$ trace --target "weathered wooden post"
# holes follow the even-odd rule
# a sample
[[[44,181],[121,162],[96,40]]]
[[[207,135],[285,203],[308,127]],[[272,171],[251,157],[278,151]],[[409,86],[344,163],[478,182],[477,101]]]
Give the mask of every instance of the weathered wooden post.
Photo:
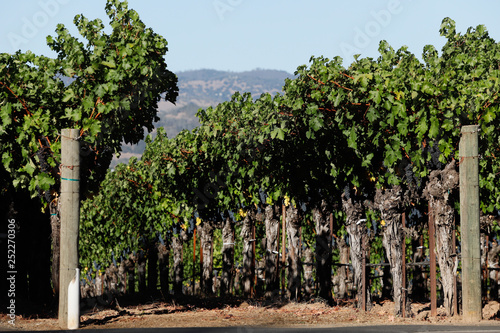
[[[457,280],[457,276],[456,273],[453,279],[453,291],[455,296],[453,298],[453,315],[455,316],[459,315],[458,306],[458,299]],[[457,255],[456,250],[456,221],[454,216],[453,221],[453,225],[452,244],[453,248],[452,249],[452,255],[456,256]],[[455,257],[457,261],[459,259]]]
[[[460,174],[460,217],[462,241],[462,298],[463,320],[469,322],[480,321],[482,317],[481,288],[480,236],[479,217],[479,181],[478,170],[479,166],[478,159],[478,125],[463,126],[461,131],[462,135],[459,146],[460,166],[459,170]]]
[[[79,287],[78,264],[78,241],[80,209],[79,199],[80,161],[80,144],[78,140],[79,134],[79,130],[75,129],[63,129],[61,137],[61,194],[60,198],[61,202],[60,256],[59,311],[58,315],[60,327],[64,329],[77,329],[79,326],[79,293],[74,294]],[[69,292],[70,284],[74,287]],[[68,300],[70,294],[72,299]],[[76,283],[78,288],[74,288]]]
[[[429,246],[430,268],[430,281],[431,297],[430,295],[431,301],[431,316],[437,316],[437,285],[436,262],[436,256],[435,252],[436,248],[435,241],[435,231],[434,212],[429,203],[428,217],[429,231]]]

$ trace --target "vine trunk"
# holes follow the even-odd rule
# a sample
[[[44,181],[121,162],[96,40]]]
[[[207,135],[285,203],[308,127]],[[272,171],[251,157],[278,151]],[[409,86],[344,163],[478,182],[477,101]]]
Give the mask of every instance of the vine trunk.
[[[432,171],[423,193],[424,197],[428,200],[431,213],[434,217],[435,228],[436,232],[436,248],[431,250],[436,252],[438,264],[440,269],[443,292],[444,306],[448,315],[452,315],[454,311],[453,307],[454,291],[454,278],[456,274],[458,266],[457,256],[453,254],[453,248],[454,244],[452,244],[454,229],[454,209],[450,197],[455,189],[458,187],[459,179],[459,175],[455,168],[455,161],[451,161],[444,169]]]
[[[278,256],[277,255],[278,251],[279,224],[279,220],[277,217],[278,206],[267,205],[265,209],[265,218],[266,238],[265,271],[266,292],[265,296],[269,298],[275,296],[279,291],[279,279],[277,265]]]
[[[287,207],[286,214],[286,223],[288,243],[288,299],[300,301],[302,264],[301,265],[302,253],[300,244],[301,232],[300,228],[301,222],[299,211],[299,209],[292,204]]]
[[[405,235],[401,220],[403,203],[402,190],[400,186],[394,186],[389,189],[384,190],[378,189],[375,196],[375,207],[380,211],[382,219],[385,223],[383,227],[383,244],[390,266],[390,270],[392,278],[392,292],[394,304],[394,315],[401,316],[404,310],[405,316],[411,316],[411,310],[407,291],[403,289],[403,267],[405,255],[402,250]],[[406,304],[406,309],[403,308],[403,304]],[[406,302],[402,301],[406,296]]]
[[[230,217],[227,217],[223,223],[222,234],[223,243],[222,256],[222,270],[221,287],[220,289],[221,297],[230,293],[231,289],[232,282],[234,278],[234,252],[235,235],[234,224]]]
[[[327,205],[325,200],[322,200],[318,206],[313,208],[313,217],[316,234],[316,247],[315,251],[316,263],[316,275],[318,280],[319,290],[319,296],[326,300],[331,301],[332,297],[331,288],[332,290],[332,280],[331,275],[332,259],[331,236],[330,224],[327,218],[330,213],[327,209]]]

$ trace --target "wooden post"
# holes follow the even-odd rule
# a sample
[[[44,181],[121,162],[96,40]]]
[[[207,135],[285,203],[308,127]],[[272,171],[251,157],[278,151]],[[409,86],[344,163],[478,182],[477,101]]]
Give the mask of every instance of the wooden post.
[[[458,301],[457,280],[457,276],[455,273],[453,280],[454,295],[453,300],[453,315],[455,316],[459,314],[458,309]],[[456,221],[454,216],[453,220],[453,224],[452,245],[452,254],[456,256]],[[455,257],[457,261],[459,259]]]
[[[480,321],[482,317],[481,288],[480,236],[479,219],[479,201],[478,150],[478,125],[472,125],[470,126],[463,126],[461,131],[462,135],[459,146],[460,166],[459,170],[460,176],[460,216],[462,243],[462,299],[463,317],[464,321],[471,322]]]
[[[435,247],[436,249],[435,240],[435,234],[434,213],[433,209],[429,204],[428,211],[429,235],[429,249],[430,265],[431,299],[431,316],[437,316],[437,291],[436,260]]]
[[[80,209],[79,199],[80,181],[80,144],[78,140],[79,134],[79,130],[75,129],[63,129],[61,137],[61,194],[60,198],[61,202],[60,256],[59,311],[58,315],[60,327],[64,329],[75,329],[79,327],[79,317],[75,323],[75,318],[68,318],[68,305],[71,309],[74,305],[69,304],[68,299],[68,289],[71,281],[77,278],[76,282],[79,286],[79,277],[75,277],[78,267],[78,241]],[[79,307],[79,294],[77,298],[71,302],[78,302]]]
[[[406,316],[406,296],[407,292],[406,287],[406,245],[405,240],[406,216],[404,212],[403,211],[402,216],[403,235],[402,252],[402,293],[401,291],[402,299],[402,317],[405,318]]]

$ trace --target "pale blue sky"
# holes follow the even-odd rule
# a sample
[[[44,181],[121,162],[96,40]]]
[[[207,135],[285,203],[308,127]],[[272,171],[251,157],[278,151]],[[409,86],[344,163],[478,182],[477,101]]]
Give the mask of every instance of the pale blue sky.
[[[376,57],[379,40],[386,39],[395,49],[407,44],[411,52],[420,56],[424,45],[433,43],[439,50],[444,41],[439,35],[439,27],[444,17],[450,17],[457,22],[458,31],[465,32],[468,27],[484,24],[493,38],[500,42],[500,2],[496,1],[382,0],[337,1],[333,0],[220,0],[129,0],[129,7],[137,10],[145,24],[167,39],[170,50],[166,58],[169,68],[174,71],[206,68],[222,70],[241,71],[259,68],[286,70],[292,74],[298,65],[307,64],[312,55],[331,58],[338,55],[344,58],[344,65],[351,64],[353,53],[360,53],[364,56]],[[45,37],[54,32],[57,23],[63,23],[76,35],[72,20],[75,15],[82,13],[90,19],[101,18],[107,24],[108,20],[104,12],[105,0],[19,0],[3,2],[0,14],[0,52],[14,53],[17,49],[54,56],[45,44]]]

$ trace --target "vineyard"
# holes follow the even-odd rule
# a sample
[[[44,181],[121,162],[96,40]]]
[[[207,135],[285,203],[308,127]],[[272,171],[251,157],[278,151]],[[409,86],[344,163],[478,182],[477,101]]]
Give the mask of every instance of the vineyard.
[[[234,93],[231,100],[197,112],[201,126],[170,138],[161,127],[154,136],[148,136],[142,157],[108,170],[112,156],[120,152],[121,142],[136,143],[153,127],[160,98],[175,102],[178,92],[176,75],[168,70],[163,57],[167,51],[167,41],[144,25],[137,13],[118,0],[109,0],[106,7],[112,32],[106,35],[102,21],[78,16],[74,20],[87,45],[70,35],[64,26],[57,26],[57,37],[47,37],[48,45],[59,54],[57,60],[30,54],[0,55],[1,140],[3,197],[29,195],[40,203],[52,235],[52,288],[58,290],[61,167],[60,152],[61,128],[79,128],[82,194],[79,245],[82,296],[90,302],[110,303],[120,294],[159,294],[166,300],[187,295],[205,297],[233,295],[246,298],[278,298],[301,301],[321,298],[330,305],[351,302],[366,310],[377,300],[393,299],[395,316],[411,316],[411,302],[437,300],[450,316],[460,312],[462,274],[459,183],[460,158],[459,147],[462,126],[477,125],[479,130],[479,183],[481,219],[481,263],[483,271],[483,299],[498,299],[500,182],[500,160],[496,157],[500,150],[500,47],[482,25],[459,34],[452,19],[444,19],[439,33],[447,40],[440,53],[432,46],[425,46],[421,60],[404,47],[396,51],[385,41],[380,42],[378,59],[356,57],[347,67],[341,58],[310,57],[309,65],[298,66],[294,79],[285,80],[282,93],[254,98],[250,93]],[[71,77],[71,83],[64,83],[60,77]]]
[[[444,19],[440,34],[448,39],[440,55],[431,45],[424,48],[423,63],[404,48],[396,51],[385,42],[380,42],[379,59],[358,58],[347,68],[342,66],[342,59],[310,58],[310,66],[299,66],[294,79],[286,80],[281,95],[264,94],[254,100],[250,94],[235,93],[231,100],[198,112],[201,126],[170,139],[161,128],[154,138],[148,137],[144,156],[108,172],[97,193],[82,203],[80,235],[82,277],[85,281],[84,294],[110,300],[118,293],[156,291],[158,284],[165,298],[189,294],[201,297],[235,295],[246,297],[281,297],[299,301],[319,297],[327,301],[354,300],[359,307],[369,308],[373,299],[393,298],[395,315],[410,316],[411,301],[432,299],[432,280],[439,280],[439,298],[449,315],[457,313],[461,276],[460,228],[455,223],[459,215],[458,179],[460,130],[463,125],[478,125],[480,130],[480,181],[483,247],[484,297],[498,298],[498,275],[497,210],[500,206],[497,179],[499,164],[495,156],[500,148],[497,128],[500,50],[482,25],[458,35],[453,20]],[[435,252],[439,270],[437,279],[431,263]]]

